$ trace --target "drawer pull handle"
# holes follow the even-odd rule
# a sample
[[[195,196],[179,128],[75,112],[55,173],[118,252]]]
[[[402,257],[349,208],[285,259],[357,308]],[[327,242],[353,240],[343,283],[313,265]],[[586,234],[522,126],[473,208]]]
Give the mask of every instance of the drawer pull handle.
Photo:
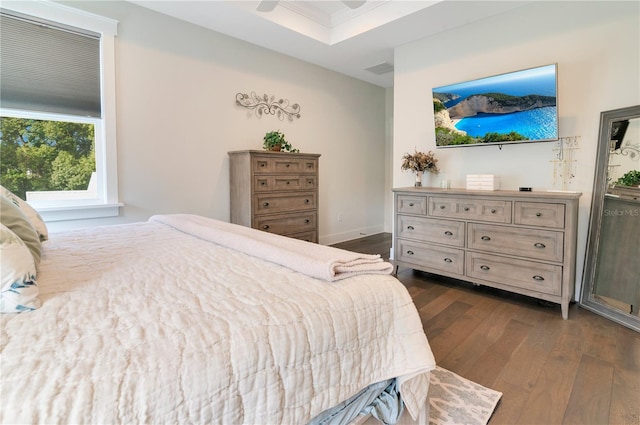
[[[544,281],[544,278],[543,277],[539,275],[535,275],[534,277],[533,275],[533,279],[537,281]]]
[[[304,202],[306,204],[310,203],[310,200],[309,199],[305,199]]]
[[[491,209],[491,213],[494,214],[497,212],[496,209]]]
[[[266,182],[262,181],[260,184],[263,186],[266,185]]]
[[[305,223],[310,223],[310,219],[305,219]]]
[[[408,250],[407,253],[409,255],[414,255],[414,252],[410,250]]]
[[[290,183],[290,181],[287,181],[286,184],[289,185]]]
[[[290,166],[290,164],[286,164],[286,167],[289,168]]]
[[[481,240],[485,241],[489,241],[492,239],[488,236],[483,236],[482,235]]]
[[[535,217],[541,217],[542,215],[542,213],[541,212],[537,212],[535,215],[537,216]]]
[[[484,271],[486,271],[490,270],[490,267],[485,265],[481,265],[483,266],[480,266],[480,269]]]
[[[309,164],[306,166],[310,169],[313,168],[313,164]]]
[[[268,202],[264,202],[263,205],[263,207],[268,207],[269,205],[269,203]]]
[[[409,206],[412,207],[414,206],[414,203],[409,203]]]
[[[412,226],[407,226],[407,229],[410,230],[414,230],[414,227]]]
[[[263,228],[265,230],[269,229],[270,226],[268,225],[264,225]]]
[[[454,234],[450,231],[445,231],[444,234],[448,236],[452,236]]]
[[[444,261],[447,263],[451,263],[454,261],[450,258],[444,258]]]
[[[466,212],[469,211],[469,207],[464,207],[464,211]]]
[[[546,246],[545,244],[541,243],[536,243],[533,245],[537,248],[545,248]]]
[[[266,163],[260,163],[260,167],[266,167]]]
[[[442,205],[439,207],[441,210],[445,209],[445,207],[446,206]]]

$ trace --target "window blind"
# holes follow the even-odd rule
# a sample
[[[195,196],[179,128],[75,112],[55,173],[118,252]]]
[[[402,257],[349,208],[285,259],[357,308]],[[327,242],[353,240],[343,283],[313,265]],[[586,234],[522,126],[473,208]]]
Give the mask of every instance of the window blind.
[[[6,108],[80,116],[101,117],[100,50],[100,35],[84,31],[61,27],[54,24],[14,15],[2,10],[0,14],[0,106]]]

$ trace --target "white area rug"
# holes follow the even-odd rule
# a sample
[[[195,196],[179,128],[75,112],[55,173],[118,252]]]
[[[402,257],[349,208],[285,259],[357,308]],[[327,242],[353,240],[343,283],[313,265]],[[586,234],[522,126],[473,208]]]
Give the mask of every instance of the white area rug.
[[[428,399],[430,405],[429,420],[430,425],[459,424],[476,425],[485,425],[489,420],[503,393],[482,386],[436,365],[436,369],[431,371]]]

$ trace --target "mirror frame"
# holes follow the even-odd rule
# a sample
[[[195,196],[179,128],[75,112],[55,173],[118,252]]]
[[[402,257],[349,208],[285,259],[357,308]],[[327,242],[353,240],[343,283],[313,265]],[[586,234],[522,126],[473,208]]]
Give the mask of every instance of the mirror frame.
[[[623,312],[600,302],[592,296],[595,278],[602,221],[605,195],[607,187],[607,171],[609,162],[611,141],[610,136],[613,123],[627,119],[640,118],[640,105],[602,112],[600,119],[600,130],[596,161],[596,167],[594,179],[587,246],[580,301],[581,306],[630,328],[640,332],[640,318]]]

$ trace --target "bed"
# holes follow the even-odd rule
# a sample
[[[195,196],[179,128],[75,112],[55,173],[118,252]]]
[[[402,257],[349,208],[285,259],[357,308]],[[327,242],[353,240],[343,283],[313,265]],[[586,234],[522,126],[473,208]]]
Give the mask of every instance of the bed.
[[[390,274],[391,266],[375,256],[362,255],[287,238],[199,216],[187,215],[160,215],[139,223],[89,228],[51,235],[42,245],[37,277],[39,308],[19,313],[1,315],[1,388],[0,423],[134,423],[315,424],[346,423],[363,418],[350,410],[365,398],[361,411],[377,417],[395,409],[406,421],[425,421],[429,373],[436,365],[414,304],[405,287]]]

